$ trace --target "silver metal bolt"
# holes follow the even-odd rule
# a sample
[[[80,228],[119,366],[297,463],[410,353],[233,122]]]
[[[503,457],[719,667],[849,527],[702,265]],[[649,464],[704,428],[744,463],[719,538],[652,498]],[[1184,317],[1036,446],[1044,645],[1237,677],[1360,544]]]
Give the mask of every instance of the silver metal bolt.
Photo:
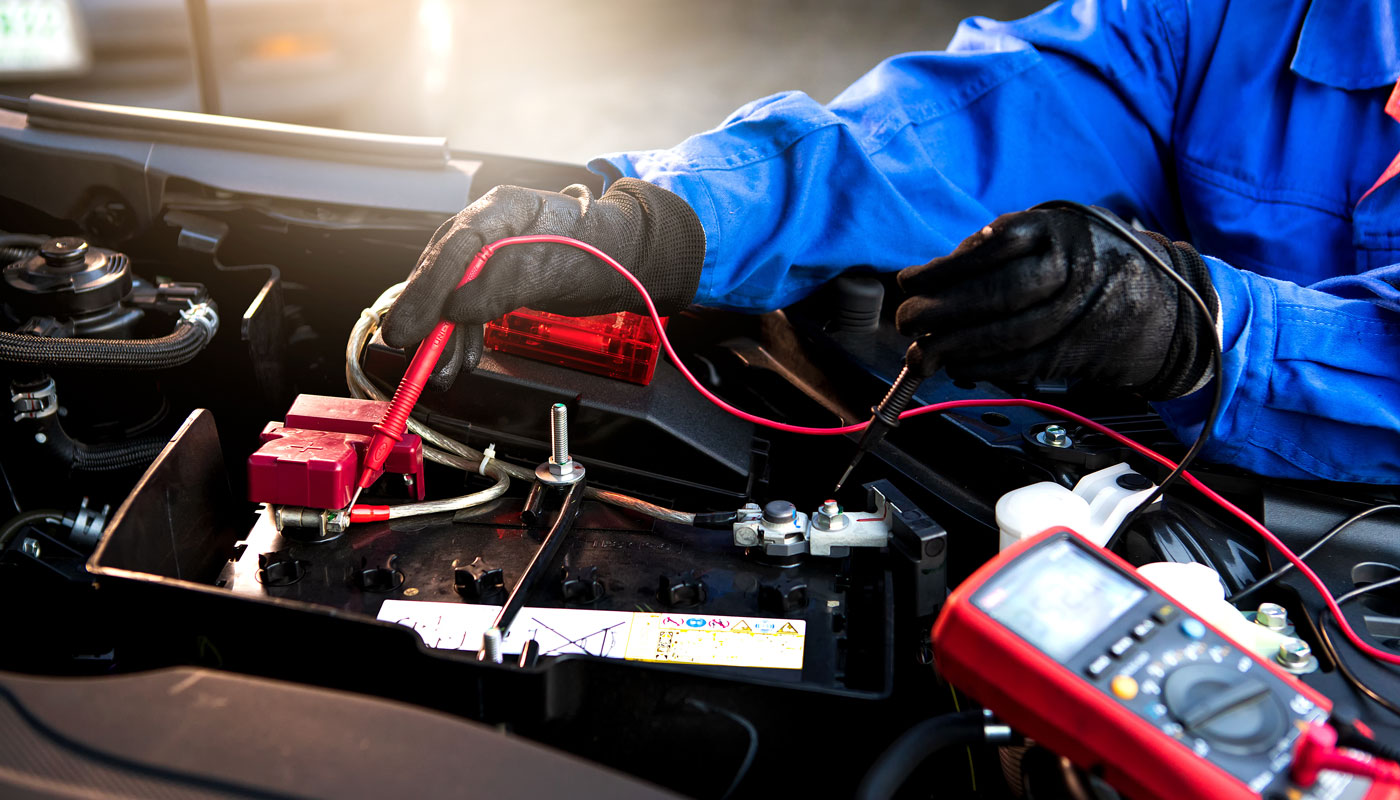
[[[561,403],[556,403],[551,406],[550,427],[551,447],[552,453],[543,468],[555,478],[571,478],[575,470],[569,451],[567,421],[567,407]]]
[[[1057,424],[1053,424],[1046,427],[1042,436],[1042,441],[1047,445],[1058,448],[1066,448],[1071,447],[1072,443],[1065,428]]]
[[[838,530],[844,528],[848,521],[839,504],[833,499],[827,499],[817,511],[814,518],[814,522],[819,529],[826,530]]]
[[[344,532],[348,527],[350,523],[350,513],[344,509],[338,510],[327,510],[324,514],[325,528],[330,533],[339,534]]]
[[[500,629],[492,627],[483,633],[483,648],[479,660],[485,660],[499,664],[503,662],[503,657],[501,652],[502,636]]]
[[[1301,670],[1311,666],[1314,660],[1310,647],[1305,641],[1297,638],[1289,638],[1281,642],[1276,658],[1279,663],[1288,668]]]
[[[1288,619],[1286,610],[1280,605],[1273,603],[1261,603],[1257,609],[1255,619],[1256,623],[1271,630],[1279,631],[1288,627]]]
[[[39,541],[31,537],[25,537],[21,543],[21,550],[24,554],[36,559],[40,557],[41,553],[41,546]]]
[[[551,454],[547,461],[536,468],[536,475],[539,480],[547,484],[559,486],[575,483],[583,478],[584,468],[572,461],[569,451],[567,420],[567,408],[562,402],[551,405],[550,426]]]
[[[551,422],[550,429],[553,454],[550,461],[562,465],[570,461],[567,424],[567,407],[561,403],[554,403],[551,408]]]
[[[757,545],[760,540],[760,536],[757,527],[753,525],[741,525],[734,528],[734,541],[737,546],[748,547]]]

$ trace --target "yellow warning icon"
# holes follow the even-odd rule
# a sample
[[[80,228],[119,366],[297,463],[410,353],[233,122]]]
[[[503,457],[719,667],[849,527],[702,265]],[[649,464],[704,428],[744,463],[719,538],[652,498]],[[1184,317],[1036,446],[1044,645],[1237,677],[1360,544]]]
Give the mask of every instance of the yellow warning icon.
[[[741,620],[731,629],[734,632],[751,632],[751,628],[746,622]]]
[[[788,622],[783,627],[778,630],[778,634],[793,634],[795,635],[799,633],[792,623]]]

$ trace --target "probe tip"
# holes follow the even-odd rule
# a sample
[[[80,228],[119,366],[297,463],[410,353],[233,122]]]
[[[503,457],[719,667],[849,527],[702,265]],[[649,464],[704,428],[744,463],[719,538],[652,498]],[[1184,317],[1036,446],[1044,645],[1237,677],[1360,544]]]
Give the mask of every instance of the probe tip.
[[[842,487],[850,476],[856,464],[853,461],[845,470],[837,482],[832,492],[833,497],[839,493]]]
[[[357,487],[351,499],[349,504],[345,509],[346,513],[352,512],[358,498],[363,490],[363,487]]]

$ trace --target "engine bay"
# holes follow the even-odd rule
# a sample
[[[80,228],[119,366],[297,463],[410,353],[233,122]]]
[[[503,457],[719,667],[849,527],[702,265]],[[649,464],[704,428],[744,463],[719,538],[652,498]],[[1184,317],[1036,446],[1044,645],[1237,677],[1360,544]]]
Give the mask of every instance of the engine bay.
[[[933,632],[951,592],[1016,542],[1060,525],[1094,538],[1132,567],[1193,566],[1217,577],[1193,603],[1186,588],[1165,592],[1247,651],[1288,673],[1388,748],[1400,743],[1400,675],[1342,636],[1317,591],[1296,568],[1251,588],[1287,562],[1257,532],[1182,481],[1154,497],[1169,469],[1077,419],[1007,400],[1050,402],[1172,459],[1186,451],[1144,401],[1061,384],[991,385],[931,377],[918,388],[915,403],[980,402],[904,419],[830,495],[859,438],[776,431],[733,416],[702,397],[661,350],[655,329],[625,317],[585,324],[525,312],[499,321],[481,365],[445,391],[426,391],[379,479],[347,513],[357,471],[411,355],[383,343],[378,324],[429,236],[443,219],[499,183],[547,189],[600,180],[579,167],[448,150],[444,142],[152,114],[39,97],[22,110],[0,110],[1,374],[11,393],[0,449],[4,481],[0,686],[17,709],[35,677],[79,688],[162,670],[197,670],[390,702],[482,725],[492,736],[538,744],[634,779],[637,796],[752,797],[774,789],[851,797],[900,734],[927,719],[982,707],[941,673]],[[863,422],[894,380],[907,342],[893,328],[894,284],[856,270],[787,309],[755,316],[697,307],[666,320],[664,335],[698,383],[747,414],[827,429]],[[1400,524],[1393,487],[1279,481],[1199,462],[1190,471],[1301,554],[1336,598],[1400,576]],[[1011,723],[1003,737],[914,760],[900,796],[1116,797],[1093,758],[1018,734]],[[219,796],[321,796],[331,784],[278,773],[252,755],[241,768],[182,765],[159,779]],[[1347,622],[1376,647],[1400,655],[1400,586],[1384,585],[1344,604]],[[69,711],[110,704],[106,727],[169,730],[160,702],[112,683]],[[308,755],[347,779],[385,766],[346,747]],[[276,715],[240,714],[207,741],[243,725],[249,737],[282,737]],[[397,731],[414,725],[369,707],[339,727]],[[450,773],[460,743],[444,732],[418,751]],[[1290,797],[1377,797],[1341,779]],[[440,777],[404,771],[393,778],[409,794],[428,791]],[[492,764],[475,763],[456,785],[485,791]],[[556,792],[602,786],[559,768]],[[137,773],[165,756],[139,750],[121,757]],[[1306,553],[1330,529],[1371,508],[1320,547]],[[110,745],[69,742],[78,759]],[[1173,568],[1142,574],[1166,590]],[[228,698],[274,697],[254,684]],[[530,768],[501,756],[506,779]],[[957,661],[978,662],[975,645],[960,645]]]

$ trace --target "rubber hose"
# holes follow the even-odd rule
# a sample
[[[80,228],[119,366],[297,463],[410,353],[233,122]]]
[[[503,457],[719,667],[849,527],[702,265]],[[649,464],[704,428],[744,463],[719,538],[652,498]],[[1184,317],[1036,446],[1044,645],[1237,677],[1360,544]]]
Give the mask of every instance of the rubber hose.
[[[46,236],[26,234],[0,234],[0,266],[29,258],[38,254],[41,246],[50,238]]]
[[[0,265],[8,264],[29,258],[38,253],[38,249],[22,246],[14,246],[0,245]]]
[[[80,471],[92,472],[114,471],[139,466],[149,465],[169,442],[169,438],[157,437],[148,437],[125,442],[95,445],[74,442],[73,468]]]
[[[137,340],[52,338],[0,332],[0,362],[47,367],[79,367],[140,370],[157,370],[175,367],[189,362],[204,348],[211,338],[209,329],[199,324],[181,321],[172,333],[163,337]]]
[[[32,433],[25,433],[26,437],[33,435],[38,446],[49,458],[74,470],[88,472],[105,472],[149,465],[169,441],[166,437],[152,436],[111,443],[89,444],[73,439],[62,426],[55,414],[32,422]]]
[[[859,800],[888,800],[927,758],[948,747],[970,745],[984,741],[986,720],[981,710],[943,715],[920,722],[901,734],[878,758],[864,777],[854,796]]]

